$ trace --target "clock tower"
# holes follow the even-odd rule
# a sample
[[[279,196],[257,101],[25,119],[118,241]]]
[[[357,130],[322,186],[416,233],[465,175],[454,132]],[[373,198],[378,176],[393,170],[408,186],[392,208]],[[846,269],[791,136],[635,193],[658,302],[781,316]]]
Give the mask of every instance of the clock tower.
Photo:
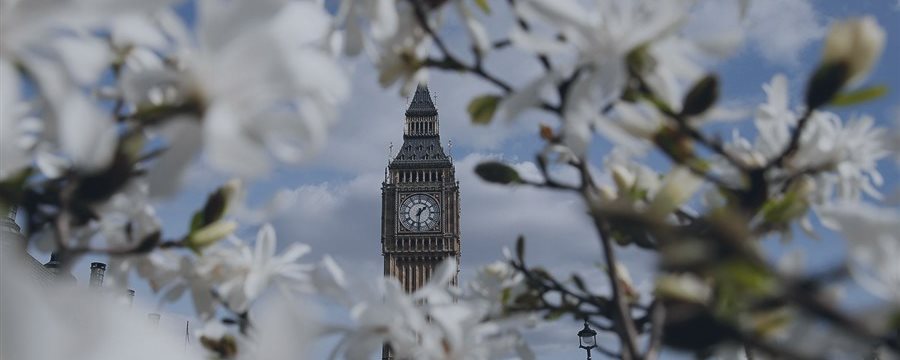
[[[384,275],[396,278],[407,292],[413,292],[427,282],[436,266],[447,257],[455,257],[458,265],[460,254],[460,227],[459,186],[456,180],[452,158],[445,154],[440,142],[438,114],[427,86],[419,84],[405,115],[403,145],[389,163],[382,186],[382,226],[381,241],[384,260]],[[390,352],[386,348],[383,359],[392,359]],[[458,275],[451,280],[453,285],[458,284]]]

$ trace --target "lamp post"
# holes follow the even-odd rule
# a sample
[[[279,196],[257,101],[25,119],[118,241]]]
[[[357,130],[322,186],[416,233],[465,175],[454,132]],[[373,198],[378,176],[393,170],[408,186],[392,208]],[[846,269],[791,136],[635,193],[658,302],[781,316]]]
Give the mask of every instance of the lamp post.
[[[588,323],[585,318],[584,324],[584,328],[578,332],[579,341],[580,345],[579,347],[587,351],[587,360],[591,360],[591,349],[596,348],[596,331],[590,328]]]

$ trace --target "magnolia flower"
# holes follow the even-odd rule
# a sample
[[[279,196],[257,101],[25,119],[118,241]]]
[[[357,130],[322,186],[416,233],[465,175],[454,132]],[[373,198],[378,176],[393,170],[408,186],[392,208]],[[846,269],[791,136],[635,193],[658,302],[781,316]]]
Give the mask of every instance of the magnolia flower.
[[[487,314],[484,308],[473,302],[462,301],[457,303],[442,304],[430,307],[429,315],[432,320],[430,331],[423,336],[422,347],[426,355],[420,358],[447,360],[480,359],[495,359],[507,354],[512,350],[516,350],[519,359],[535,359],[534,355],[527,347],[517,329],[523,327],[532,322],[527,316],[519,316],[501,320],[485,320]]]
[[[483,299],[491,307],[487,310],[491,314],[497,315],[501,314],[505,306],[527,290],[527,286],[524,282],[524,275],[515,270],[507,261],[497,261],[479,269],[475,279],[469,283],[469,289],[471,294],[476,298]]]
[[[186,291],[190,290],[190,298],[197,314],[201,320],[209,320],[216,312],[214,299],[212,293],[217,283],[224,281],[230,275],[223,265],[208,258],[202,258],[195,262],[187,256],[180,256],[175,268],[167,268],[155,267],[156,273],[148,277],[151,285],[156,290],[168,283],[172,283],[163,294],[161,301],[173,302],[182,296]]]
[[[622,101],[616,101],[611,114],[602,118],[597,124],[597,128],[613,142],[623,149],[636,154],[646,153],[653,146],[654,137],[667,122],[661,113],[654,106],[644,103],[638,103],[634,104]]]
[[[796,125],[797,115],[789,109],[788,82],[786,75],[778,74],[773,77],[769,83],[763,85],[763,89],[767,96],[767,102],[758,107],[754,123],[760,134],[757,140],[757,148],[758,156],[745,157],[749,164],[763,165],[780,153],[789,141],[791,134],[791,126]]]
[[[472,42],[473,48],[481,54],[485,54],[491,49],[492,45],[488,36],[487,31],[481,23],[477,20],[465,1],[458,0],[454,2],[457,11],[466,28],[468,36]]]
[[[707,281],[705,281],[692,274],[663,274],[656,280],[655,291],[657,296],[685,301],[701,303],[707,303],[712,295],[712,289]]]
[[[281,296],[276,296],[273,301],[267,302],[259,317],[254,323],[254,336],[244,349],[241,349],[239,359],[254,360],[258,359],[277,360],[299,360],[312,358],[310,349],[314,347],[318,329],[315,306],[298,299]]]
[[[695,175],[685,168],[680,166],[674,168],[664,177],[662,185],[650,201],[647,210],[652,216],[663,217],[680,207],[684,203],[690,199],[703,183],[703,179]]]
[[[873,294],[900,305],[900,267],[896,261],[900,254],[900,213],[896,209],[882,208],[858,202],[839,202],[825,207],[820,211],[820,215],[836,226],[848,241],[852,273],[857,282]]]
[[[204,256],[208,262],[204,267],[208,270],[200,270],[201,275],[215,271],[221,271],[223,282],[217,286],[217,292],[231,309],[242,313],[270,285],[276,285],[282,290],[290,293],[296,290],[309,290],[309,286],[311,266],[296,263],[296,261],[310,250],[308,245],[293,242],[281,255],[275,256],[277,241],[275,232],[271,224],[265,224],[259,229],[254,250],[239,242],[230,247],[221,246],[210,250]]]
[[[381,349],[382,344],[389,343],[396,357],[401,358],[432,359],[493,359],[515,349],[523,359],[533,358],[516,329],[532,324],[534,320],[528,316],[503,317],[497,309],[502,296],[500,288],[509,289],[521,285],[522,278],[515,279],[517,274],[498,263],[481,272],[482,283],[473,284],[473,293],[466,294],[448,285],[458,269],[453,258],[441,262],[424,286],[411,294],[406,293],[394,278],[382,278],[376,284],[383,293],[371,294],[354,305],[351,311],[355,324],[351,328],[343,330],[344,336],[333,353],[344,353],[347,359],[364,359]]]
[[[341,1],[335,19],[335,26],[343,25],[343,30],[334,29],[333,36],[346,55],[355,56],[365,49],[373,58],[379,73],[379,81],[385,88],[399,81],[403,82],[399,90],[405,97],[420,83],[426,81],[427,71],[421,67],[430,47],[430,37],[420,23],[415,13],[414,5],[406,1],[386,0],[367,1],[363,0]],[[440,25],[433,21],[436,13],[440,13],[440,9],[426,9],[426,17],[434,30]],[[368,39],[362,27],[369,24]],[[477,25],[470,25],[469,29],[478,33]]]
[[[529,0],[516,2],[515,11],[526,20],[548,24],[560,33],[567,46],[574,47],[576,54],[575,63],[558,65],[553,71],[563,74],[558,78],[566,78],[577,69],[577,74],[563,106],[564,120],[562,135],[564,143],[580,156],[584,154],[591,138],[594,128],[616,140],[630,136],[600,115],[600,109],[619,97],[624,89],[628,78],[628,55],[638,47],[646,47],[646,56],[653,56],[656,43],[668,48],[658,52],[666,55],[655,57],[656,65],[647,67],[647,83],[664,98],[679,98],[678,83],[685,79],[694,79],[701,73],[684,54],[683,47],[688,46],[687,42],[669,42],[665,41],[686,17],[688,8],[686,1],[668,1],[664,2],[603,0],[595,2],[595,6],[589,8],[576,1]],[[512,34],[511,38],[518,47],[542,53],[562,52],[570,47],[547,45],[554,40],[544,39],[535,32],[526,33],[519,31]],[[676,109],[680,104],[674,103],[669,105]]]
[[[399,18],[397,29],[392,35],[375,42],[374,54],[376,66],[379,72],[379,83],[384,87],[389,86],[401,80],[400,93],[406,97],[415,89],[417,85],[427,80],[427,71],[421,66],[431,47],[431,38],[421,24],[415,14],[415,9],[412,3],[403,1],[397,3],[396,11]],[[425,16],[432,30],[440,27],[440,9],[430,9]]]
[[[336,347],[335,352],[343,351],[349,359],[366,359],[374,352],[380,350],[382,345],[389,341],[397,357],[415,357],[414,351],[418,347],[417,334],[421,334],[427,325],[426,315],[416,305],[395,279],[386,279],[378,284],[383,288],[384,293],[383,297],[375,296],[354,306],[351,310],[351,315],[356,323],[354,329],[350,330]]]
[[[503,300],[503,296],[488,298],[483,297],[484,293],[472,296],[468,294],[459,294],[455,288],[449,287],[450,281],[456,274],[457,265],[455,259],[449,257],[438,266],[425,286],[413,293],[412,297],[422,304],[432,322],[420,335],[421,352],[418,357],[430,359],[492,359],[512,349],[517,349],[522,359],[529,359],[535,357],[523,344],[517,329],[534,321],[527,315],[503,318],[497,313],[493,319],[491,313]],[[492,269],[498,271],[495,275],[507,277],[506,285],[509,292],[515,293],[517,285],[522,292],[521,278],[516,279],[516,274],[495,264]],[[483,286],[474,286],[483,290]]]
[[[9,170],[30,162],[29,153],[23,153],[21,148],[24,140],[19,131],[18,123],[23,99],[17,90],[21,85],[13,64],[25,70],[36,85],[37,95],[42,101],[31,105],[29,110],[43,119],[39,123],[41,140],[35,153],[42,171],[49,177],[58,176],[61,171],[71,168],[84,172],[92,172],[104,168],[112,158],[116,140],[116,128],[112,118],[82,92],[81,87],[94,85],[111,63],[113,55],[106,41],[93,33],[98,29],[102,29],[119,16],[158,9],[169,5],[173,0],[132,1],[80,0],[52,1],[48,0],[0,1],[0,83],[3,112],[0,116],[0,125],[3,129],[3,160],[0,166],[0,177]]]
[[[285,162],[298,162],[322,145],[328,126],[336,115],[335,107],[346,95],[349,89],[343,72],[328,54],[326,40],[331,24],[331,17],[321,6],[310,2],[265,1],[261,2],[235,2],[215,0],[198,1],[198,19],[196,45],[182,23],[169,21],[163,24],[164,33],[174,38],[176,66],[151,67],[133,73],[123,80],[123,93],[139,108],[163,104],[176,105],[193,102],[199,105],[202,118],[169,119],[172,121],[198,121],[202,126],[200,133],[205,153],[213,167],[243,176],[255,176],[268,172],[271,167],[270,156]],[[177,180],[196,149],[198,131],[189,126],[186,132],[164,128],[163,133],[172,147],[160,161],[167,165],[163,172],[170,181]]]
[[[847,83],[859,83],[871,70],[883,51],[886,40],[885,30],[879,25],[874,17],[866,16],[836,23],[832,25],[826,38],[822,59],[824,63],[844,63],[848,66]]]
[[[784,170],[770,173],[772,177],[784,176],[784,172],[811,170],[815,172],[813,178],[815,191],[810,193],[810,200],[819,204],[830,201],[835,196],[841,199],[857,200],[864,194],[876,198],[881,196],[877,188],[884,182],[876,164],[890,154],[885,130],[875,126],[874,120],[868,116],[855,117],[845,122],[836,114],[830,112],[814,111],[800,137],[798,149],[788,160]],[[790,109],[786,77],[778,74],[764,87],[768,102],[759,106],[754,124],[759,135],[753,143],[735,133],[733,142],[727,145],[729,151],[745,160],[749,164],[762,165],[780,155],[788,145],[797,119],[795,113]],[[735,171],[725,173],[735,175]]]
[[[646,201],[654,197],[662,186],[661,175],[651,168],[630,159],[623,152],[614,150],[611,154],[607,156],[604,160],[606,167],[610,169],[612,179],[617,189],[616,198],[619,201],[630,204],[639,204],[643,205]]]
[[[335,20],[335,24],[343,24],[345,28],[343,34],[343,50],[347,55],[356,56],[362,51],[365,41],[365,35],[360,25],[363,20],[368,20],[370,26],[369,31],[375,43],[379,43],[395,35],[398,29],[399,20],[395,0],[379,0],[373,1],[351,0],[341,2]]]
[[[816,177],[819,194],[818,202],[827,201],[834,192],[839,199],[858,200],[864,194],[879,199],[881,195],[877,187],[882,185],[883,179],[877,165],[889,152],[884,129],[875,127],[874,120],[868,116],[855,117],[844,123],[836,114],[825,112],[817,112],[813,116],[808,127],[801,137],[799,150],[790,164],[796,168],[815,168],[827,170]]]
[[[148,188],[145,182],[136,180],[128,184],[123,191],[115,194],[104,203],[96,207],[99,218],[99,227],[107,248],[116,249],[132,249],[141,245],[143,241],[154,238],[158,241],[162,231],[160,222],[153,207],[148,201]],[[174,276],[175,269],[178,265],[178,258],[168,251],[160,249],[155,251],[128,256],[110,257],[107,275],[112,285],[123,288],[127,287],[130,275],[133,270],[142,278],[146,279],[155,291],[166,285]]]

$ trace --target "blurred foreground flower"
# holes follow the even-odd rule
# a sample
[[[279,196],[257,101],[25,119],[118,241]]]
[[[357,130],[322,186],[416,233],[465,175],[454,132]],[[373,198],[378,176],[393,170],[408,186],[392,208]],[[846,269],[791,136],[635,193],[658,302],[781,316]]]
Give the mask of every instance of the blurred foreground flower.
[[[15,257],[11,251],[4,251],[0,258],[0,321],[0,359],[45,359],[110,360],[129,359],[144,360],[167,359],[176,360],[203,359],[194,348],[185,346],[183,335],[159,330],[149,322],[143,312],[135,311],[103,292],[89,292],[85,289],[62,286],[42,287],[25,272],[23,259]]]
[[[893,302],[896,306],[900,306],[900,250],[900,213],[895,209],[880,208],[869,204],[842,202],[821,209],[822,216],[835,224],[848,241],[852,275],[859,283],[873,294]]]

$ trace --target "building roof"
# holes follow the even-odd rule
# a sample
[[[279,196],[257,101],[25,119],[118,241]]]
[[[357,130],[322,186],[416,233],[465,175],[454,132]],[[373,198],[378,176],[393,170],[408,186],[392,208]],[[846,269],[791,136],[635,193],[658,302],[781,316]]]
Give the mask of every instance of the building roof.
[[[439,137],[414,137],[406,138],[403,145],[398,153],[394,158],[391,164],[392,166],[412,163],[419,164],[427,162],[430,163],[437,163],[449,165],[450,163],[449,157],[445,154],[441,145]]]
[[[427,85],[423,84],[419,84],[406,112],[406,116],[437,116],[437,110],[432,99]]]
[[[15,222],[16,211],[15,208],[11,208],[6,217],[0,220],[0,254],[5,259],[20,262],[22,266],[24,275],[28,277],[32,281],[43,286],[51,286],[58,283],[61,280],[74,280],[74,277],[70,274],[60,272],[59,269],[51,268],[46,267],[28,253],[24,248],[25,242],[21,233],[20,228]]]

